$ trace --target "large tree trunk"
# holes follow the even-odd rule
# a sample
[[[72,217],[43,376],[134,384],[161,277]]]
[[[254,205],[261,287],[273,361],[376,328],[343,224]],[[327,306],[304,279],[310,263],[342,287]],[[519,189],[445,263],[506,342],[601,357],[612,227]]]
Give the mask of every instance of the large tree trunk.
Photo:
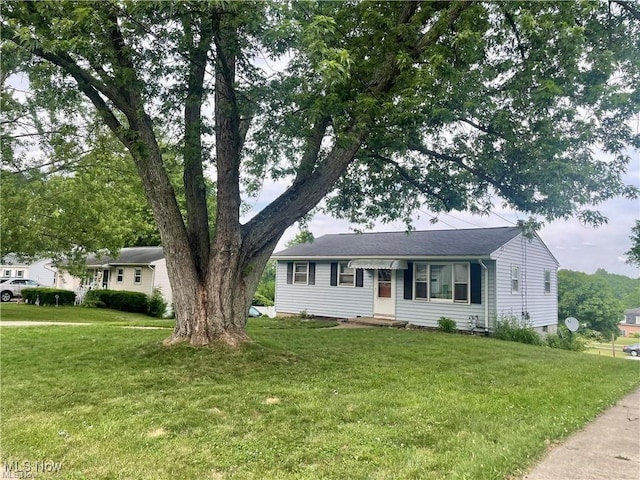
[[[173,289],[174,304],[176,323],[172,335],[165,340],[165,345],[187,342],[195,346],[223,344],[236,347],[251,340],[246,331],[247,314],[263,270],[280,236],[264,247],[261,252],[248,259],[242,247],[234,249],[218,249],[213,252],[208,271],[208,275],[205,282],[198,281],[196,273],[187,277],[169,273]]]

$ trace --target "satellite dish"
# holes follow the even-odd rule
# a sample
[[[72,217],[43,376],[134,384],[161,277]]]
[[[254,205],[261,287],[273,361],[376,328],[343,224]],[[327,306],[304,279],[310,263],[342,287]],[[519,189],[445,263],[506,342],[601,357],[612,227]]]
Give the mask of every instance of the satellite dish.
[[[575,332],[577,331],[579,327],[579,323],[577,319],[573,317],[567,317],[564,322],[566,326],[571,332]]]

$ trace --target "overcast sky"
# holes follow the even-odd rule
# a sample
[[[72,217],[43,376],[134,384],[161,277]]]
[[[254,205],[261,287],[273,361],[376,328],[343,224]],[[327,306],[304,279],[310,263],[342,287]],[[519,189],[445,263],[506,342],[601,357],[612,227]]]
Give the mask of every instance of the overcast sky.
[[[640,277],[640,269],[626,264],[624,254],[631,246],[630,236],[632,227],[636,219],[640,219],[640,201],[617,198],[600,205],[599,210],[610,219],[607,225],[596,228],[588,227],[575,220],[546,222],[539,235],[560,263],[560,268],[592,273],[599,268],[603,268],[609,272],[636,278]],[[439,222],[435,224],[430,223],[431,217],[428,212],[418,212],[415,218],[414,225],[417,230],[444,229],[462,229],[484,227],[512,226],[520,219],[527,219],[528,215],[498,208],[489,216],[477,216],[464,212],[455,212],[439,215]],[[316,238],[326,234],[345,233],[352,232],[354,226],[345,221],[319,214],[309,223],[309,228]],[[258,199],[249,200],[254,207],[249,217],[272,200],[285,189],[286,185],[266,182]],[[640,153],[632,152],[628,172],[625,178],[626,182],[640,187]],[[405,231],[402,221],[395,224],[379,225],[371,231]],[[285,244],[297,234],[297,225],[287,230],[275,251],[283,249]]]

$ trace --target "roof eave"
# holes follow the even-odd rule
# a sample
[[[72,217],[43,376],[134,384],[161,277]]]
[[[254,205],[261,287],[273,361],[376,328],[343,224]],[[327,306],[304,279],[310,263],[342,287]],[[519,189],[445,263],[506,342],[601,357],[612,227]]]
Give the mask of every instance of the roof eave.
[[[457,259],[464,260],[473,260],[482,259],[491,260],[490,254],[482,253],[484,254],[438,255],[310,255],[283,255],[285,256],[273,255],[271,258],[275,260],[343,260],[364,259],[386,259],[390,260],[394,259],[411,260],[437,260],[444,259],[453,260]]]

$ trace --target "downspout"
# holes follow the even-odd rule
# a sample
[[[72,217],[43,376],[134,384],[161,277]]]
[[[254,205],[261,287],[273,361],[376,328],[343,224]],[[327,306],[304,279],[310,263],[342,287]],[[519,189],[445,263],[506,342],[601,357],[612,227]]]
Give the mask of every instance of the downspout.
[[[485,334],[489,333],[488,317],[489,313],[489,302],[488,304],[489,296],[488,273],[488,267],[483,263],[482,259],[478,259],[479,263],[483,269],[484,298],[484,324]]]

